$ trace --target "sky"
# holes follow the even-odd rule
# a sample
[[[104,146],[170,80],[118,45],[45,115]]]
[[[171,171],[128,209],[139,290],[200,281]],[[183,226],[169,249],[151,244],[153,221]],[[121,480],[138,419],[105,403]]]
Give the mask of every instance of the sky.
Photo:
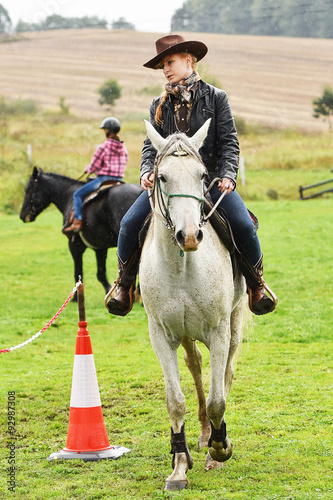
[[[136,31],[164,33],[170,32],[171,17],[177,9],[181,7],[185,0],[92,0],[0,0],[0,2],[7,11],[12,21],[12,25],[15,26],[19,19],[23,20],[30,23],[39,23],[49,15],[56,14],[66,17],[71,17],[98,16],[99,18],[106,19],[108,23],[115,21],[122,17],[127,21],[134,24]]]

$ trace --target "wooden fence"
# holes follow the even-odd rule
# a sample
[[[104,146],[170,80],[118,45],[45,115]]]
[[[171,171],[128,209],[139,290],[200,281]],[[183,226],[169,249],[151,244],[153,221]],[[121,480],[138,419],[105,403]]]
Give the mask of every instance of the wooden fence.
[[[303,196],[303,192],[309,189],[315,188],[316,187],[325,185],[333,182],[333,178],[329,180],[320,182],[319,183],[306,186],[302,187],[302,186],[299,187],[300,197],[301,200],[304,200],[314,198],[322,195],[326,193],[333,192],[333,187],[328,189],[323,189],[325,190],[315,192],[307,196]]]

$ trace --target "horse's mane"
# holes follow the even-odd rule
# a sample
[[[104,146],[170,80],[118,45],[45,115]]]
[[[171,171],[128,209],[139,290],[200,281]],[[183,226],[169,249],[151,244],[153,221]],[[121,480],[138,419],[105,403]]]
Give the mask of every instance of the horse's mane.
[[[57,178],[57,179],[62,178],[60,179],[66,180],[72,182],[79,182],[76,179],[66,176],[65,175],[52,172],[43,172],[43,174],[48,176],[54,179]]]
[[[63,183],[66,185],[71,185],[75,184],[79,186],[83,184],[83,182],[73,178],[60,174],[53,172],[46,172],[39,168],[38,171],[38,175],[45,176],[43,177],[49,179],[49,182],[54,183]]]

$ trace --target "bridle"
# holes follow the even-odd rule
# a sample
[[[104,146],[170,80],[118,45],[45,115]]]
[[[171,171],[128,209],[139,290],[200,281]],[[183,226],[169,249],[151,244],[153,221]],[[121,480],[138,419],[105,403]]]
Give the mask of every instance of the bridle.
[[[219,204],[227,193],[225,190],[211,209],[206,217],[204,213],[205,197],[198,197],[194,195],[182,193],[168,193],[161,187],[161,180],[158,174],[158,170],[161,162],[166,156],[183,157],[193,155],[204,167],[207,172],[206,167],[202,161],[201,157],[197,151],[186,145],[186,149],[182,149],[178,148],[170,153],[170,147],[167,147],[157,155],[153,172],[154,172],[154,184],[152,190],[148,188],[148,196],[153,214],[161,220],[166,227],[168,229],[172,231],[172,239],[177,246],[175,230],[175,226],[172,220],[169,209],[170,205],[170,200],[173,198],[189,198],[197,200],[200,205],[200,216],[199,227],[204,226]],[[207,195],[215,183],[220,181],[220,178],[215,178],[209,185],[205,192]],[[157,204],[159,209],[157,212],[155,209],[155,204]],[[183,250],[179,250],[182,257],[184,254]],[[166,196],[166,204],[164,198]]]
[[[204,217],[204,197],[198,197],[194,195],[182,193],[168,193],[161,187],[161,180],[158,174],[158,168],[161,162],[167,155],[161,154],[157,156],[154,169],[154,185],[152,190],[148,190],[148,194],[153,213],[158,217],[160,217],[165,226],[172,231],[173,240],[175,241],[175,227],[172,221],[169,208],[170,206],[170,200],[173,198],[189,198],[197,200],[200,205],[200,218],[199,227],[201,227],[205,224]],[[175,150],[167,156],[183,157],[188,156],[191,154],[184,150]],[[155,192],[155,202],[158,206],[160,212],[156,212],[152,199]],[[201,158],[195,154],[195,155],[203,165]],[[164,198],[166,196],[166,204]]]
[[[29,206],[29,216],[36,216],[37,212],[37,210],[34,199],[35,195],[35,191],[36,185],[38,182],[38,177],[36,177],[33,181],[33,183],[31,187],[30,208]]]

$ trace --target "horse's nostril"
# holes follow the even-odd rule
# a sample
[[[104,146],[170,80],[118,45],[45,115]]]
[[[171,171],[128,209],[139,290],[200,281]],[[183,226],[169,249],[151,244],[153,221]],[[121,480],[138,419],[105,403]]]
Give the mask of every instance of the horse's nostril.
[[[201,229],[199,231],[198,229],[197,235],[197,239],[199,243],[202,241],[203,237],[203,233]]]
[[[176,239],[178,243],[182,246],[184,246],[185,242],[185,235],[183,231],[181,230],[179,231],[177,231],[175,237],[176,235]]]

